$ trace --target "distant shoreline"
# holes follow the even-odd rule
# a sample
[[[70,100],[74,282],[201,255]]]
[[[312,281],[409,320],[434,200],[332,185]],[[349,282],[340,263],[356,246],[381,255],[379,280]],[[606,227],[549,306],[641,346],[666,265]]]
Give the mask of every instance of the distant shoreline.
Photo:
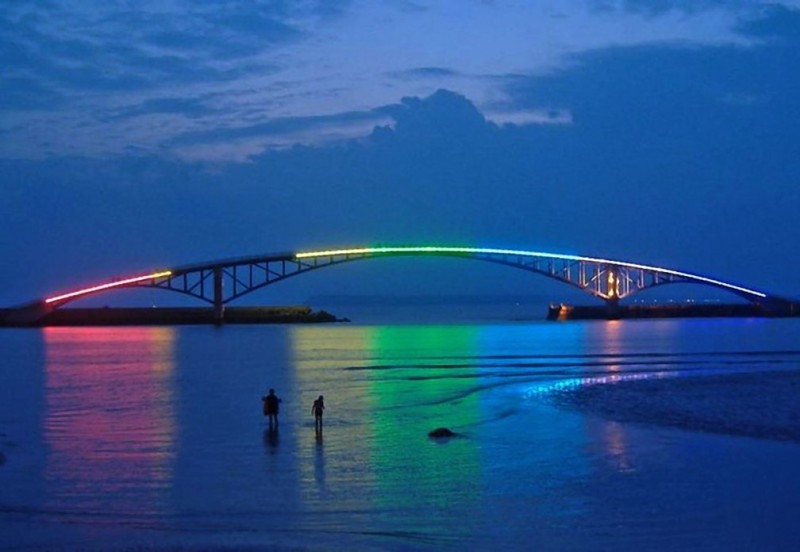
[[[0,310],[0,327],[94,326],[161,325],[196,325],[216,323],[213,308],[191,307],[152,307],[150,308],[68,308],[58,309],[31,323],[15,323],[6,319],[6,312]],[[307,306],[271,306],[269,307],[229,307],[225,309],[223,324],[277,324],[286,323],[297,324],[347,322],[341,319],[324,310],[315,311]]]
[[[213,307],[118,307],[78,308],[66,307],[47,312],[34,309],[8,308],[0,309],[0,327],[100,326],[165,325],[203,325],[220,323],[215,317]],[[750,304],[690,304],[620,305],[610,311],[607,306],[595,305],[591,306],[556,304],[551,304],[539,319],[526,309],[532,320],[568,321],[663,318],[744,317],[775,317],[796,316],[800,313],[769,311],[758,305]],[[285,306],[225,307],[221,324],[309,324],[350,322],[349,318],[341,318],[324,310],[314,310],[307,305]],[[407,305],[387,305],[387,310],[399,309]],[[520,313],[516,312],[507,320],[517,320]]]
[[[560,321],[575,320],[598,320],[664,318],[759,317],[783,317],[800,315],[792,309],[776,310],[771,310],[761,305],[751,303],[733,304],[702,304],[690,303],[685,304],[625,305],[619,305],[612,309],[606,306],[596,306],[569,305],[563,304],[551,305],[548,309],[547,319]]]

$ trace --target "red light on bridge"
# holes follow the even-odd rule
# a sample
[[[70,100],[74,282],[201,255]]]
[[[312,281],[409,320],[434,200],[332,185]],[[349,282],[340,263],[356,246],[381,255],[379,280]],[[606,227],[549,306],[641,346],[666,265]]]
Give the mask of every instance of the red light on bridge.
[[[120,287],[152,279],[168,276],[173,273],[170,271],[162,271],[146,275],[129,278],[108,283],[90,287],[45,299],[45,303],[49,304],[84,295],[116,287]]]

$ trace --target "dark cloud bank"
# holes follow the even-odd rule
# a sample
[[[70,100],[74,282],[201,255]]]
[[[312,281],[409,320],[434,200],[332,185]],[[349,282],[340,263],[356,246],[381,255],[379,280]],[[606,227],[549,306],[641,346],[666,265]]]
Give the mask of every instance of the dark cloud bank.
[[[4,187],[2,207],[4,229],[0,244],[5,266],[0,304],[11,304],[60,287],[145,268],[295,248],[383,243],[431,243],[534,248],[551,251],[583,253],[664,265],[719,276],[784,293],[800,292],[788,274],[798,271],[796,212],[800,202],[800,149],[796,135],[800,120],[800,50],[797,13],[781,10],[765,14],[764,20],[741,30],[765,40],[759,47],[698,49],[665,46],[600,52],[583,58],[568,71],[545,78],[515,78],[507,90],[518,106],[554,106],[572,111],[574,125],[499,126],[486,120],[467,98],[444,89],[426,98],[409,98],[379,111],[395,123],[376,127],[368,137],[333,146],[296,148],[262,154],[245,163],[209,166],[150,157],[99,160],[54,158],[43,161],[3,161],[0,166]],[[499,284],[479,280],[480,268],[465,270],[457,283],[439,282],[442,290],[480,291],[499,286],[525,286],[528,293],[543,285],[540,278],[503,276]],[[347,286],[345,269],[341,280],[309,277],[308,286]]]

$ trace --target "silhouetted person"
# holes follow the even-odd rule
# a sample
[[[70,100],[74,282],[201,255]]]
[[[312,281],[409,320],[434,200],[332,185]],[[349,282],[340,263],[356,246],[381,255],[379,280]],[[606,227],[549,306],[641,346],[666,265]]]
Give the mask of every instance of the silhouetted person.
[[[323,414],[325,408],[324,403],[323,397],[321,394],[313,403],[311,411],[315,418],[315,429],[317,434],[321,434],[322,430]]]
[[[262,397],[264,415],[268,417],[270,427],[277,427],[278,421],[279,404],[281,401],[275,393],[274,389],[269,389],[268,395]]]

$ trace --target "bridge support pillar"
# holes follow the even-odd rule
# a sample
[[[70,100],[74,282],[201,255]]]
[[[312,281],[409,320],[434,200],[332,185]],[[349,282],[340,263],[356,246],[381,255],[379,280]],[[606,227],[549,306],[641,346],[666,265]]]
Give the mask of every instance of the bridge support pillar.
[[[607,269],[607,275],[605,283],[605,300],[607,316],[608,319],[619,319],[619,298],[620,292],[619,269],[610,265]]]
[[[213,287],[214,293],[213,297],[214,301],[213,306],[213,316],[215,324],[220,325],[224,322],[223,282],[223,272],[222,267],[215,267],[214,270]]]

